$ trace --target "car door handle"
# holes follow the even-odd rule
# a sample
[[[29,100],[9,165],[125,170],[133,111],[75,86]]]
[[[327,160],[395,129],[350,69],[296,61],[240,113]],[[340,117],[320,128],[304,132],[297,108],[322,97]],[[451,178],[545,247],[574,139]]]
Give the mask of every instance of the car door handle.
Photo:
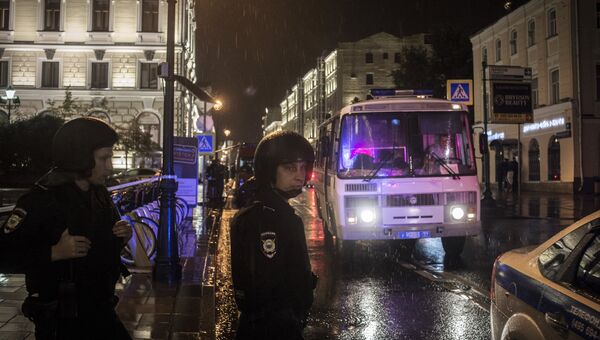
[[[566,334],[568,332],[568,328],[566,324],[560,314],[556,313],[552,313],[548,312],[549,313],[545,313],[545,319],[546,323],[556,330],[562,335]]]

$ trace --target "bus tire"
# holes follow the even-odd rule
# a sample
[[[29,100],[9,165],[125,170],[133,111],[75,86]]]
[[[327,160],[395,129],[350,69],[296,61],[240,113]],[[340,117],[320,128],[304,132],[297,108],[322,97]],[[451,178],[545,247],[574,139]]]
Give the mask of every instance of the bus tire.
[[[465,236],[460,236],[456,237],[442,237],[442,243],[446,256],[453,258],[455,257],[459,257],[463,250],[465,244],[466,238]]]

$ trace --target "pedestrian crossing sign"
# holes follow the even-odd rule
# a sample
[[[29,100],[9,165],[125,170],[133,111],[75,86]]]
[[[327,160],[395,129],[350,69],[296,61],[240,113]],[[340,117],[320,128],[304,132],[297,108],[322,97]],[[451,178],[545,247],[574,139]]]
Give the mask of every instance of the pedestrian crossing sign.
[[[472,80],[468,79],[467,80],[463,79],[448,79],[447,82],[447,97],[450,101],[468,105],[473,105],[473,91]]]
[[[215,152],[214,147],[214,135],[211,133],[204,133],[202,134],[197,134],[196,137],[198,141],[198,153],[201,154],[212,154]]]

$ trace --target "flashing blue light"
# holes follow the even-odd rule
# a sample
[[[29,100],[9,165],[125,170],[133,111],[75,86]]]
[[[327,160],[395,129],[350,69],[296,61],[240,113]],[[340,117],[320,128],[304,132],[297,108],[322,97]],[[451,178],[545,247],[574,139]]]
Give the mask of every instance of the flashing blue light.
[[[408,90],[386,89],[370,89],[369,92],[370,95],[375,98],[391,97],[398,96],[411,96],[433,97],[433,91],[428,89]]]
[[[388,97],[396,95],[396,90],[394,89],[370,89],[370,94],[374,97]]]
[[[433,90],[425,89],[422,89],[418,90],[413,90],[413,94],[415,95],[422,96],[433,96]]]
[[[396,126],[400,125],[400,120],[398,119],[392,119],[391,121],[392,125]]]

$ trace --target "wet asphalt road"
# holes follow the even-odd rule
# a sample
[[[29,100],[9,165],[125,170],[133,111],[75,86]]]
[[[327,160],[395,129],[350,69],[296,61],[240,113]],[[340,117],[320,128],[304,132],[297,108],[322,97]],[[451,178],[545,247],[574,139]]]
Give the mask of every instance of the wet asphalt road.
[[[490,213],[482,219],[482,235],[467,240],[462,256],[457,260],[446,259],[440,239],[424,239],[417,241],[412,254],[404,244],[393,242],[360,242],[351,261],[343,262],[334,252],[325,247],[321,221],[317,215],[313,189],[290,201],[304,221],[311,262],[314,272],[320,277],[309,322],[304,334],[306,339],[490,339],[489,304],[488,294],[492,264],[496,257],[507,250],[541,243],[561,229],[573,222],[574,217],[558,210],[543,217],[520,218],[505,214],[501,216]],[[220,235],[219,248],[221,268],[218,277],[221,287],[217,293],[217,334],[219,339],[232,339],[237,317],[232,296],[227,263],[228,249],[228,229]],[[222,218],[226,220],[230,217],[226,213]]]

